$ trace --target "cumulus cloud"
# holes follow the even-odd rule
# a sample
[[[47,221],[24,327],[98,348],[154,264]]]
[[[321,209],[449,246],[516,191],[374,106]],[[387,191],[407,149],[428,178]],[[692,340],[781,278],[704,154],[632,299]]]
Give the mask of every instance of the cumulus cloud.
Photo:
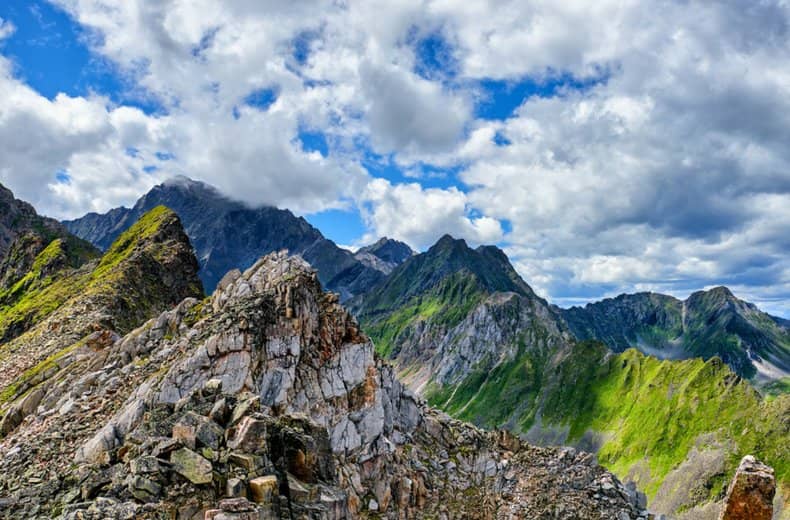
[[[417,183],[392,185],[389,181],[382,179],[374,179],[368,185],[363,197],[371,205],[364,215],[369,227],[376,232],[364,238],[369,242],[377,236],[403,237],[413,248],[422,249],[428,247],[446,233],[464,237],[476,244],[499,242],[503,234],[499,221],[485,216],[473,216],[465,194],[456,188],[444,189],[425,189]]]
[[[476,242],[502,242],[525,278],[545,295],[565,304],[636,288],[682,293],[723,282],[785,316],[790,288],[788,228],[790,219],[790,71],[790,5],[781,1],[692,4],[677,0],[650,6],[636,0],[587,2],[448,0],[389,2],[275,2],[55,0],[89,31],[92,50],[119,67],[138,94],[155,100],[163,109],[154,115],[112,104],[100,96],[43,98],[16,79],[6,58],[0,60],[0,179],[53,215],[66,217],[131,201],[154,182],[178,172],[202,179],[247,202],[284,205],[303,213],[338,207],[358,206],[370,231],[363,239],[385,234],[424,248],[446,231]],[[549,95],[530,97],[504,121],[487,121],[474,116],[482,79],[543,84],[566,79],[569,85]],[[450,170],[445,188],[375,178],[361,166],[369,150],[387,156],[408,175],[430,167]],[[418,42],[430,34],[440,38],[442,58],[451,60],[452,69],[427,75]],[[305,129],[321,134],[329,144],[327,155],[303,149],[298,135]],[[246,106],[250,94],[265,89],[275,93],[269,107]],[[9,36],[14,26],[0,21],[0,39]],[[68,180],[53,180],[61,170]]]

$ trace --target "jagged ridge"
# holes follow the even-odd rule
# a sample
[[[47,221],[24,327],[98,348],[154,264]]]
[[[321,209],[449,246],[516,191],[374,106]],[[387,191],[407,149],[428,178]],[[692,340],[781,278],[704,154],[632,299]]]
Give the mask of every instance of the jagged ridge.
[[[188,300],[110,346],[100,374],[111,382],[121,374],[133,384],[107,385],[83,375],[73,383],[92,389],[78,399],[81,406],[94,399],[126,402],[76,453],[79,470],[62,467],[58,486],[29,485],[27,496],[40,496],[43,509],[71,518],[128,518],[191,517],[214,505],[223,495],[242,496],[249,492],[254,504],[240,498],[219,504],[229,518],[242,518],[241,513],[288,518],[377,518],[451,516],[489,518],[536,518],[548,515],[590,518],[647,518],[637,507],[638,495],[593,463],[591,456],[571,450],[531,448],[509,435],[483,432],[428,408],[397,381],[391,367],[376,357],[372,345],[332,294],[322,293],[314,272],[302,260],[276,254],[267,256],[244,273],[230,273],[208,301]],[[62,410],[49,420],[67,430],[75,419],[72,410]],[[29,464],[29,451],[4,456],[6,468]],[[7,505],[27,517],[33,509],[17,501]]]
[[[662,358],[720,357],[738,374],[747,378],[757,378],[759,382],[779,380],[790,376],[790,330],[778,320],[762,312],[753,305],[737,298],[725,286],[696,292],[684,301],[669,296],[652,293],[625,295],[580,307],[574,307],[561,312],[578,339],[598,339],[617,352],[633,347]]]

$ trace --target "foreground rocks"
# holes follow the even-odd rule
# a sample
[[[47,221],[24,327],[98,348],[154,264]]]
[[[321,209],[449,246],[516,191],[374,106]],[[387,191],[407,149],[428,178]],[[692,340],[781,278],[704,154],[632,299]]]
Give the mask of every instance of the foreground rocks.
[[[771,520],[773,516],[773,501],[776,490],[776,484],[773,469],[757,460],[752,456],[746,456],[742,460],[734,477],[728,489],[724,507],[719,518],[721,520]]]
[[[67,450],[44,447],[36,437],[11,437],[0,446],[0,458],[5,468],[48,463],[38,453],[70,455],[56,476],[27,478],[15,487],[0,488],[0,517],[124,518],[235,519],[270,518],[546,518],[625,519],[648,518],[642,496],[596,464],[591,455],[571,449],[532,448],[507,433],[482,431],[427,407],[395,378],[391,367],[374,355],[373,347],[334,295],[322,293],[314,272],[300,259],[272,253],[243,274],[235,271],[222,280],[213,296],[204,302],[189,300],[112,344],[99,371],[104,378],[122,378],[118,385],[93,387],[92,392],[112,402],[124,401],[104,423],[85,421],[92,434]],[[70,440],[81,416],[67,412],[57,424]]]

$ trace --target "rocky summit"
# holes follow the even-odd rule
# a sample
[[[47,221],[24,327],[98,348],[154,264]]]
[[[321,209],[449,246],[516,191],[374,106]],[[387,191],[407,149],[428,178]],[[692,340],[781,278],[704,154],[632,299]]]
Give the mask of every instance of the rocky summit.
[[[63,376],[69,387],[61,400],[38,408],[36,418],[26,423],[26,435],[11,435],[0,444],[2,517],[251,519],[256,518],[543,518],[625,519],[648,518],[642,496],[595,463],[593,456],[575,449],[535,448],[504,432],[484,432],[433,409],[399,383],[392,368],[375,354],[373,345],[332,293],[323,293],[315,272],[300,258],[278,253],[265,256],[244,273],[230,272],[206,301],[189,298],[121,338],[107,340],[85,368]],[[100,410],[99,403],[118,403]]]

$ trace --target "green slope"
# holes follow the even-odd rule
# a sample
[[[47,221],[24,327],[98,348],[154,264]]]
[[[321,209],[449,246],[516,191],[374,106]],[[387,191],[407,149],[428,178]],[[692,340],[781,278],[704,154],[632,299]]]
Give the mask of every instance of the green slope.
[[[790,462],[787,451],[790,440],[790,395],[764,398],[750,385],[732,372],[719,358],[672,361],[646,356],[633,349],[614,355],[601,343],[579,342],[550,360],[538,359],[526,349],[515,359],[486,374],[473,373],[456,388],[433,388],[427,395],[429,402],[460,418],[490,427],[505,425],[525,433],[532,428],[558,428],[566,433],[566,443],[577,443],[592,433],[602,441],[598,450],[599,461],[623,477],[637,465],[649,468],[649,477],[637,482],[650,496],[654,496],[667,474],[683,462],[700,439],[732,443],[736,446],[728,455],[727,472],[709,482],[707,499],[718,496],[743,455],[753,454],[775,468],[778,480],[786,486],[790,483]]]

